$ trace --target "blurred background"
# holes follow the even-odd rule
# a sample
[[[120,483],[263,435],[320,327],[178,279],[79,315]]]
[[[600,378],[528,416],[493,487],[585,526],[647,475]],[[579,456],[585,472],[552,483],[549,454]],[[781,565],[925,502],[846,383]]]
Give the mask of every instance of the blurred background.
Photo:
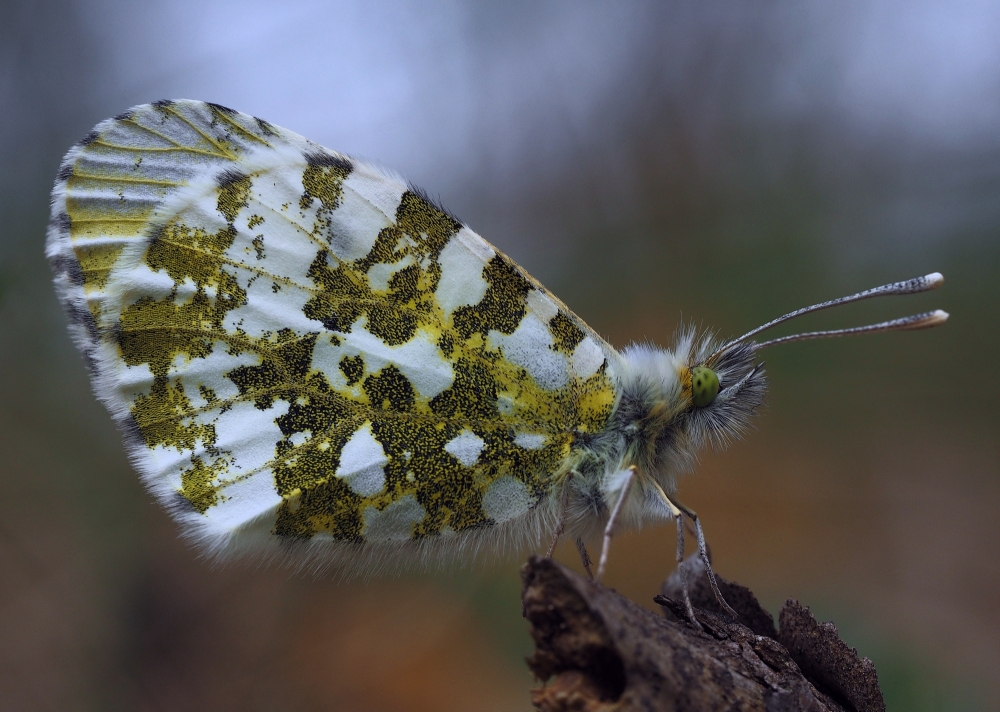
[[[746,440],[705,459],[678,496],[702,515],[719,573],[751,587],[773,613],[795,596],[875,662],[891,710],[1000,710],[1000,378],[997,367],[1000,282],[1000,6],[992,2],[766,3],[392,2],[5,0],[0,5],[0,683],[0,708],[12,710],[527,710],[532,680],[522,660],[532,647],[520,610],[519,557],[454,570],[346,583],[273,569],[210,565],[177,539],[177,528],[143,490],[69,340],[42,253],[50,187],[62,154],[99,120],[161,97],[205,99],[257,115],[348,154],[375,159],[407,176],[529,270],[618,348],[638,339],[666,344],[682,318],[733,336],[790,309],[886,282],[941,270],[948,283],[934,294],[855,305],[795,323],[801,329],[849,326],[940,307],[953,315],[941,330],[781,346],[768,353],[769,405]],[[668,523],[617,540],[606,581],[646,607],[672,568],[673,527]],[[556,555],[577,567],[569,545]]]

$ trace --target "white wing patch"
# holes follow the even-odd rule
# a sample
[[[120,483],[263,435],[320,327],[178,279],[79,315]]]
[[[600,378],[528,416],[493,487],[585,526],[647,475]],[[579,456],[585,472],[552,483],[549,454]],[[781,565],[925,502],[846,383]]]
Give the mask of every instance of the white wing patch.
[[[353,324],[349,333],[341,338],[344,354],[353,356],[364,354],[367,373],[375,373],[390,365],[399,369],[420,395],[426,398],[432,398],[438,395],[454,382],[454,374],[451,364],[438,356],[438,348],[428,334],[418,331],[410,341],[396,346],[390,346],[367,330],[367,320],[363,318]]]
[[[605,361],[605,356],[604,352],[591,337],[587,336],[581,341],[573,352],[572,357],[572,366],[574,374],[579,378],[587,379],[594,375]]]
[[[353,492],[364,497],[371,497],[382,491],[385,485],[385,467],[389,461],[380,443],[373,437],[370,420],[353,434],[342,449],[339,466],[334,475],[345,479]]]
[[[335,255],[346,261],[360,260],[369,254],[380,231],[393,224],[390,216],[371,201],[364,197],[364,188],[372,183],[369,178],[359,182],[355,176],[350,176],[344,183],[344,191],[341,206],[330,218],[330,246]],[[399,190],[396,199],[396,205],[403,191]]]
[[[501,523],[525,514],[534,503],[524,483],[512,477],[506,476],[498,479],[489,486],[483,498],[483,507],[488,516],[496,522]]]
[[[485,444],[484,440],[469,430],[463,430],[459,435],[445,444],[444,449],[458,460],[466,467],[471,467],[477,463],[481,453]]]
[[[441,275],[435,295],[445,315],[450,317],[457,307],[477,304],[482,300],[488,288],[488,284],[482,275],[484,266],[495,254],[492,250],[476,252],[467,249],[468,237],[463,238],[461,232],[447,244],[440,256]]]
[[[554,341],[546,325],[533,313],[527,313],[514,333],[508,335],[495,331],[489,333],[488,342],[490,346],[502,350],[505,357],[515,364],[524,368],[543,389],[552,390],[561,388],[567,384],[569,378],[567,358],[553,348]]]
[[[403,541],[411,538],[414,525],[422,520],[426,514],[426,510],[420,504],[412,494],[407,494],[380,511],[373,507],[366,508],[363,512],[364,527],[363,535],[367,541],[376,542]]]
[[[265,468],[274,458],[274,443],[281,439],[282,434],[277,424],[277,419],[287,414],[289,407],[288,402],[276,401],[271,407],[264,409],[257,408],[251,401],[236,401],[224,412],[219,412],[215,420],[216,446],[221,449],[233,453],[233,461],[232,474],[227,474],[225,478],[230,479]]]
[[[544,447],[547,439],[544,434],[534,433],[516,433],[514,440],[515,444],[524,449],[529,450],[537,450]]]
[[[558,314],[558,307],[554,301],[547,295],[537,290],[528,293],[527,302],[528,309],[542,322],[547,323]]]

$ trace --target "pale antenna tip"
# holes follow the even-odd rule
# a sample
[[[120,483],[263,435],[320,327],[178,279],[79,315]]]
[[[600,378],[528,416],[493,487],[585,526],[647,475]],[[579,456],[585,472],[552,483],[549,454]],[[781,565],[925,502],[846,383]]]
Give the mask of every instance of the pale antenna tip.
[[[934,326],[942,324],[949,318],[949,313],[939,309],[936,310],[929,316],[928,321],[929,325]]]
[[[925,276],[924,279],[927,289],[933,289],[939,287],[944,281],[943,275],[939,272],[935,272]],[[944,318],[948,318],[946,314]]]

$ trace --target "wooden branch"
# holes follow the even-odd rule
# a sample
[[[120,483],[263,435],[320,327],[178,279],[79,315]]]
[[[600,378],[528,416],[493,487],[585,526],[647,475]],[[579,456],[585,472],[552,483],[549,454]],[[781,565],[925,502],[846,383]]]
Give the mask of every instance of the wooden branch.
[[[552,559],[532,557],[522,569],[524,614],[531,624],[536,649],[527,664],[544,685],[532,693],[535,707],[544,712],[611,712],[669,710],[703,711],[726,710],[781,712],[885,712],[873,664],[841,641],[832,623],[819,623],[796,601],[788,600],[780,613],[780,634],[749,588],[718,579],[726,601],[741,615],[738,623],[723,616],[709,586],[701,560],[694,555],[685,562],[696,616],[704,630],[699,632],[686,618],[677,572],[665,582],[664,592],[653,599],[663,607],[664,615],[655,614],[616,593],[577,574]]]

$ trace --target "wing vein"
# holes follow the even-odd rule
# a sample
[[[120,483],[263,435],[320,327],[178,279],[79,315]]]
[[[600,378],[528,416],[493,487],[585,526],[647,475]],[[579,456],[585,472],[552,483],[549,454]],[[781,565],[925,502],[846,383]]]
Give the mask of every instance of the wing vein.
[[[327,252],[336,259],[339,264],[343,263],[335,254],[331,252],[330,246],[319,239],[302,225],[291,218],[286,212],[262,201],[259,197],[254,199],[255,203],[260,205],[281,217],[298,230],[321,249]]]
[[[214,146],[225,155],[225,157],[235,162],[236,154],[229,150],[222,144],[213,137],[201,130],[201,128],[193,123],[185,116],[173,108],[173,106],[169,106],[164,110],[173,115],[190,127],[207,141]],[[213,117],[217,113],[212,110]]]
[[[176,152],[180,151],[229,160],[233,160],[230,156],[213,152],[186,146],[168,147],[156,147],[130,146],[110,143],[102,139],[98,139],[88,145],[100,145],[107,148],[129,152],[165,153]]]
[[[72,225],[91,223],[126,222],[124,223],[145,223],[150,222],[148,218],[107,217],[109,218],[76,218],[72,219]]]
[[[130,183],[156,185],[179,187],[184,185],[184,183],[151,179],[139,178],[135,178],[124,176],[105,176],[90,174],[85,174],[78,171],[74,171],[73,177],[83,179],[99,181],[121,182]]]
[[[139,123],[133,118],[121,123],[127,123],[135,127],[167,142],[175,147],[183,147],[184,144],[152,128],[143,125]]]
[[[173,247],[208,256],[215,258],[228,265],[237,268],[241,268],[261,276],[267,277],[275,282],[281,282],[288,286],[292,286],[312,294],[318,294],[321,290],[315,288],[300,284],[290,278],[274,274],[261,268],[254,267],[245,263],[213,253],[207,250],[196,247],[190,245],[186,245],[167,239],[160,237],[160,241]]]
[[[210,107],[216,117],[220,118],[228,123],[245,136],[258,142],[269,148],[273,148],[273,146],[268,142],[234,121],[227,115],[223,112],[218,111],[211,107]]]

